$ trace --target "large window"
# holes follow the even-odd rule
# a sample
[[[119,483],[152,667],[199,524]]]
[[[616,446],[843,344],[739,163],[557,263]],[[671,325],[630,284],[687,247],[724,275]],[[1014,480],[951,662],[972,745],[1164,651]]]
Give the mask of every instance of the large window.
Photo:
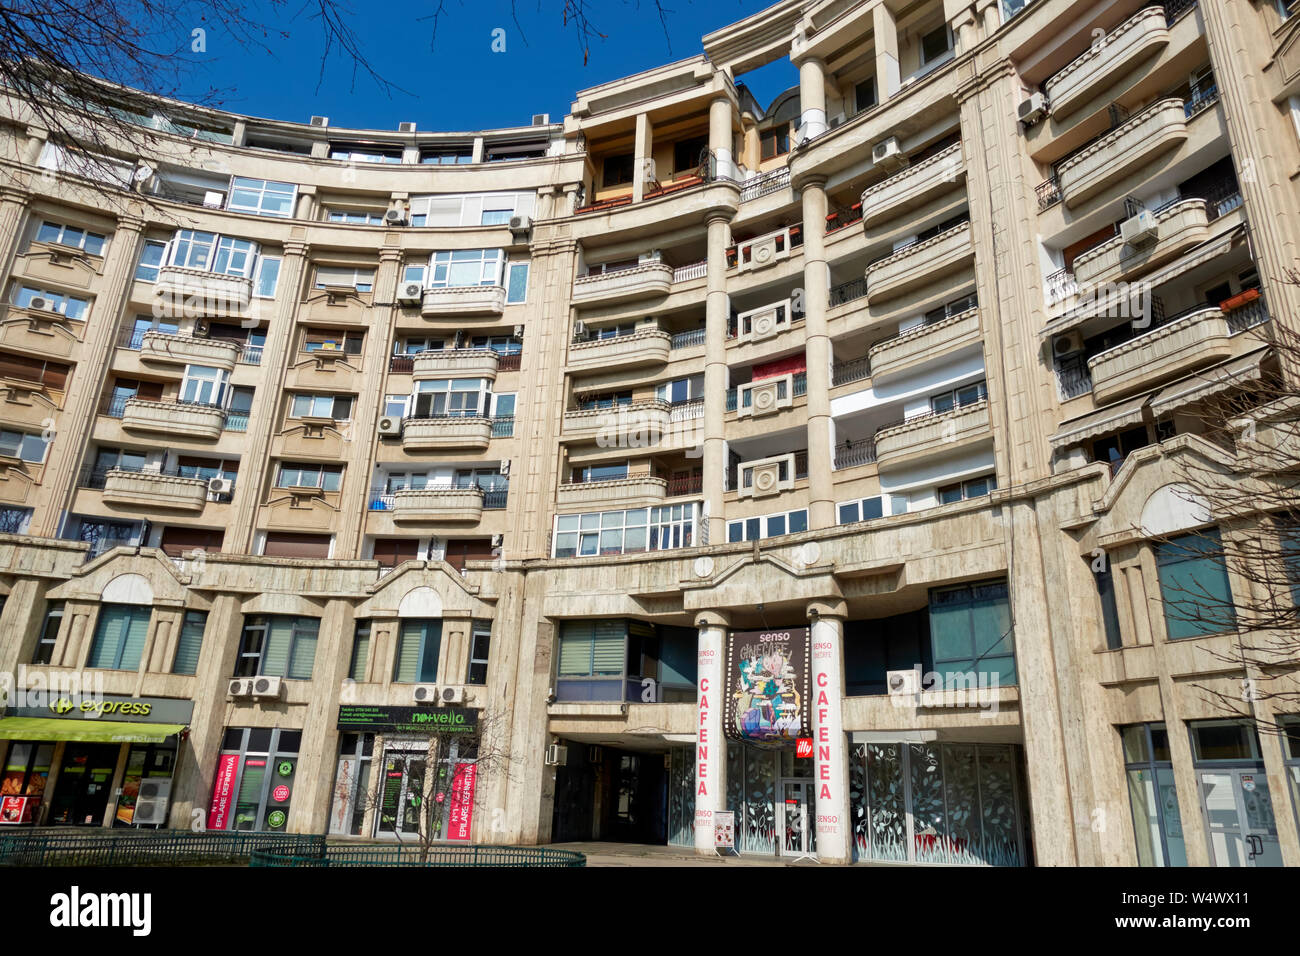
[[[293,396],[292,403],[291,417],[296,418],[312,417],[332,419],[336,421],[350,421],[353,402],[352,396],[336,395],[320,395],[298,394]]]
[[[1167,730],[1163,723],[1131,725],[1121,729],[1121,736],[1139,866],[1187,866],[1180,811],[1172,767]]]
[[[281,463],[276,483],[277,487],[286,488],[302,487],[319,489],[325,491],[339,491],[341,487],[342,465],[325,465],[314,463],[286,463]]]
[[[612,619],[608,620],[572,620],[562,622],[559,629],[556,677],[556,699],[562,701],[682,702],[695,699],[697,632],[690,629],[656,625],[636,620]]]
[[[1156,559],[1168,638],[1173,640],[1226,632],[1236,629],[1236,619],[1221,540],[1217,528],[1183,535],[1156,546]]]
[[[453,379],[449,380],[422,380],[416,383],[413,417],[420,418],[463,417],[487,416],[489,408],[491,381],[486,379]]]
[[[398,638],[393,681],[407,683],[430,683],[436,681],[443,623],[437,619],[419,620],[407,619],[402,621]]]
[[[560,629],[556,690],[557,700],[624,700],[623,680],[628,622],[623,620],[564,621]]]
[[[9,534],[25,534],[29,527],[33,509],[16,507],[0,507],[0,533]]]
[[[248,212],[258,215],[288,218],[292,216],[296,191],[295,184],[240,177],[234,177],[227,206],[227,210]]]
[[[335,266],[318,265],[315,270],[314,289],[351,288],[359,292],[372,292],[375,273],[375,268]]]
[[[69,246],[83,251],[90,255],[102,256],[106,239],[104,235],[88,231],[80,228],[48,221],[43,221],[37,231],[36,240],[40,242]]]
[[[501,284],[504,253],[501,249],[482,249],[435,252],[432,256],[426,285],[432,287],[458,287]]]
[[[191,610],[185,612],[172,670],[173,674],[192,675],[196,674],[207,618],[207,612]]]
[[[604,158],[602,182],[604,188],[615,187],[632,183],[635,163],[634,154],[627,153]]]
[[[487,681],[491,636],[491,620],[474,620],[472,624],[468,670],[466,683],[472,685],[485,685]]]
[[[42,434],[38,434],[4,430],[0,430],[0,457],[9,457],[35,463],[43,462],[49,442]]]
[[[1107,557],[1104,567],[1099,571],[1094,571],[1095,578],[1101,609],[1107,649],[1113,650],[1122,648],[1123,644],[1114,585],[1114,577]]]
[[[87,667],[129,670],[138,670],[148,631],[151,613],[151,607],[104,604],[100,610]]]
[[[23,285],[16,288],[14,296],[14,305],[19,308],[57,313],[71,319],[80,320],[86,319],[90,304],[88,299],[47,289]]]
[[[948,504],[979,497],[986,496],[997,487],[995,474],[984,476],[939,487],[937,491],[937,499],[940,504]]]
[[[799,509],[794,511],[728,522],[728,542],[750,541],[806,531],[808,526],[807,509]]]
[[[227,372],[220,368],[191,365],[186,367],[178,400],[184,403],[211,406],[220,406],[226,389]]]
[[[695,538],[696,504],[692,503],[630,510],[556,516],[555,524],[553,556],[559,558],[619,554],[672,549],[691,546]]]
[[[971,679],[994,686],[1011,686],[1017,683],[1008,587],[1002,580],[932,590],[930,594],[930,625],[934,668],[944,682],[944,688],[968,686]]]
[[[883,516],[883,503],[882,496],[874,496],[872,497],[838,504],[838,523],[842,525],[875,519]]]
[[[320,619],[307,617],[275,616],[258,616],[247,619],[244,624],[235,677],[274,676],[306,680],[311,678],[316,650]]]
[[[330,816],[329,830],[331,834],[361,835],[368,802],[369,782],[375,739],[375,734],[342,733],[340,737],[340,744]]]
[[[231,728],[225,730],[217,766],[207,825],[210,830],[252,831],[256,830],[285,831],[296,785],[296,774],[302,731],[273,728]]]
[[[135,274],[136,279],[152,282],[156,280],[167,250],[167,243],[153,240],[145,240]]]

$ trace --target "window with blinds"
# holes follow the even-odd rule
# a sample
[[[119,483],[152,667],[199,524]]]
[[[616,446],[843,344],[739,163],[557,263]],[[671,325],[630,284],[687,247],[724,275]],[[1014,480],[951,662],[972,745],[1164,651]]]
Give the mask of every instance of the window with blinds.
[[[441,635],[441,620],[432,619],[428,620],[404,620],[399,632],[394,682],[417,683],[427,683],[436,681]]]
[[[356,624],[353,648],[349,672],[350,679],[363,682],[366,678],[366,667],[371,637],[371,622],[367,620],[359,620]]]
[[[306,680],[311,678],[318,639],[319,619],[307,617],[274,616],[249,618],[245,623],[236,676],[273,676]]]
[[[137,670],[139,666],[150,622],[151,608],[147,606],[135,606],[104,604],[101,608],[89,659],[88,666],[96,668]]]
[[[564,621],[560,633],[556,692],[557,700],[622,700],[626,658],[627,622],[622,620]]]
[[[71,367],[67,364],[6,352],[0,352],[0,377],[41,384],[56,390],[64,390]]]
[[[206,611],[186,611],[178,641],[173,667],[173,674],[192,675],[196,673],[207,617]]]
[[[1017,683],[1013,634],[1007,585],[1003,580],[932,591],[930,596],[929,617],[934,667],[948,689],[975,673],[978,682],[991,684],[996,680],[996,686],[1013,686]]]

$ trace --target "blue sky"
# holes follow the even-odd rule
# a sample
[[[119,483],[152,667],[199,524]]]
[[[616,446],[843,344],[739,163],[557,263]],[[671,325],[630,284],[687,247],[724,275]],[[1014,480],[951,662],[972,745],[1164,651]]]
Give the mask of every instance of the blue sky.
[[[509,0],[447,0],[435,37],[428,16],[437,3],[344,1],[352,5],[351,23],[373,67],[395,86],[407,91],[386,94],[364,74],[353,77],[349,64],[335,56],[326,65],[324,79],[316,89],[323,45],[319,27],[305,18],[291,22],[289,39],[268,39],[269,52],[238,47],[216,31],[209,31],[206,53],[194,56],[200,65],[191,82],[195,89],[218,88],[217,105],[238,113],[305,123],[314,114],[330,116],[331,125],[395,130],[400,121],[415,121],[419,130],[467,130],[529,124],[532,114],[546,112],[557,122],[568,110],[577,90],[700,53],[702,35],[763,9],[772,0],[663,0],[670,9],[667,38],[651,2],[632,0],[594,0],[592,22],[608,39],[593,41],[587,65],[573,28],[562,25],[563,0],[518,0],[519,26],[511,19]],[[764,106],[780,91],[797,82],[797,73],[787,60],[755,72],[750,87]],[[505,52],[493,52],[493,30],[504,29]]]

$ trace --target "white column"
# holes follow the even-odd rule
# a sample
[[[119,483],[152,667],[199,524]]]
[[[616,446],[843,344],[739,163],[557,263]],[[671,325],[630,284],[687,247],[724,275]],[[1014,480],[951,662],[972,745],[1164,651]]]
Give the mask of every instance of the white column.
[[[825,87],[825,68],[823,62],[815,57],[809,57],[799,62],[801,119],[801,138],[805,140],[819,135],[827,130]]]
[[[715,173],[718,178],[736,179],[732,150],[733,140],[733,107],[730,99],[725,96],[719,96],[710,103],[709,118],[709,145],[715,160]]]
[[[901,80],[898,47],[898,31],[894,14],[882,3],[873,9],[873,23],[875,42],[877,99],[881,104],[896,94],[900,90]]]
[[[714,854],[713,813],[726,809],[726,742],[723,735],[724,647],[727,622],[723,615],[709,612],[697,616],[699,631],[697,673],[698,705],[695,780],[695,842],[697,854]]]
[[[634,155],[633,192],[633,202],[640,202],[644,197],[647,186],[659,179],[653,161],[653,129],[647,113],[641,113],[636,116]]]
[[[808,610],[811,622],[812,662],[812,717],[814,748],[814,813],[817,855],[821,861],[831,863],[848,863],[852,862],[848,777],[848,749],[841,711],[844,691],[843,642],[844,602],[811,604]]]

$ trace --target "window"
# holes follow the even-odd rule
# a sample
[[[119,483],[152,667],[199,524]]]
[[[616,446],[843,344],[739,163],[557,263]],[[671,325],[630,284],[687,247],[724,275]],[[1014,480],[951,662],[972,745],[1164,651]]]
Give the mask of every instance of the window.
[[[214,778],[214,790],[209,806],[207,829],[246,831],[265,830],[285,832],[292,800],[276,800],[276,790],[282,786],[291,796],[294,789],[302,731],[266,727],[252,728],[232,727],[225,730]]]
[[[420,151],[420,160],[421,164],[447,165],[469,164],[473,162],[473,150],[471,145],[431,148],[426,148]]]
[[[23,534],[27,533],[32,513],[32,508],[0,507],[0,533],[9,534]]]
[[[556,688],[557,700],[622,700],[624,696],[623,679],[627,645],[628,623],[623,620],[563,621],[560,628]]]
[[[349,669],[349,678],[356,681],[365,682],[367,674],[367,665],[371,640],[371,621],[367,619],[361,619],[356,622],[354,633],[353,645]]]
[[[931,590],[929,606],[932,649],[935,671],[940,674],[946,688],[967,685],[973,679],[991,686],[1011,686],[1017,683],[1008,588],[1004,581]]]
[[[1103,556],[1104,565],[1102,570],[1094,572],[1101,609],[1107,650],[1120,649],[1123,645],[1114,586],[1114,580],[1108,556]]]
[[[529,272],[529,262],[510,262],[507,268],[507,279],[506,284],[507,292],[506,303],[511,304],[523,303],[526,299],[527,284]]]
[[[293,215],[296,186],[293,184],[241,177],[234,177],[226,209],[233,211],[249,212],[258,215],[288,218]]]
[[[676,404],[703,398],[704,390],[704,378],[702,374],[662,383],[656,387],[656,399]]]
[[[991,491],[996,490],[996,479],[994,475],[988,475],[940,487],[937,491],[937,497],[940,504],[946,504],[978,497],[987,496]]]
[[[172,241],[170,264],[178,267],[202,270],[207,269],[216,240],[216,234],[191,230],[179,230]]]
[[[13,305],[19,308],[53,312],[74,320],[85,320],[91,303],[88,299],[24,285],[17,287]],[[32,304],[35,299],[44,299],[44,304]]]
[[[393,417],[404,418],[407,413],[407,409],[410,396],[406,395],[387,395],[385,399],[384,408],[384,415]]]
[[[635,165],[635,160],[633,154],[627,153],[614,156],[606,157],[603,162],[603,172],[602,179],[603,187],[607,188],[629,184],[633,183],[633,173]]]
[[[96,668],[138,670],[150,622],[151,608],[147,606],[134,606],[105,604],[101,606],[87,666]]]
[[[384,210],[366,210],[328,209],[326,213],[327,222],[367,225],[384,225]]]
[[[1179,806],[1172,767],[1167,731],[1164,723],[1151,723],[1120,728],[1138,860],[1139,866],[1187,866]]]
[[[369,801],[369,783],[375,739],[375,734],[342,733],[340,737],[340,748],[330,816],[329,833],[341,835],[360,835]]]
[[[293,398],[291,417],[297,418],[310,417],[332,419],[336,421],[350,421],[353,398],[349,396],[297,394]]]
[[[90,255],[102,256],[106,239],[104,235],[84,230],[76,227],[44,221],[37,231],[36,241],[68,246],[82,250]]]
[[[403,151],[401,147],[391,146],[376,146],[356,144],[343,144],[335,145],[331,144],[329,158],[341,161],[392,164],[401,164],[403,156]]]
[[[64,605],[62,601],[48,603],[45,617],[32,661],[36,665],[49,665],[53,659],[53,654],[64,615]]]
[[[359,292],[372,292],[375,273],[373,268],[356,267],[316,266],[314,288],[318,289],[337,288],[352,288]]]
[[[789,133],[788,126],[783,125],[762,132],[760,136],[761,150],[761,160],[771,159],[789,152]]]
[[[546,155],[546,144],[542,142],[532,141],[508,143],[493,143],[485,144],[485,162],[493,162],[512,161],[529,159],[542,158]]]
[[[499,249],[438,251],[432,254],[429,276],[427,283],[432,288],[459,287],[482,285],[497,285],[501,282],[504,253]]]
[[[412,416],[416,418],[469,417],[487,416],[489,408],[491,381],[486,379],[452,379],[448,380],[423,380],[416,383],[416,390],[413,396],[414,409]]]
[[[838,523],[842,525],[880,518],[883,514],[883,500],[881,495],[856,501],[838,504]]]
[[[628,462],[599,465],[577,466],[572,467],[571,478],[574,483],[583,483],[625,479],[628,475]]]
[[[953,49],[952,35],[946,24],[944,24],[921,37],[921,66],[928,66],[948,57]]]
[[[40,384],[54,390],[64,390],[72,367],[64,363],[51,361],[31,356],[20,355],[7,352],[0,352],[0,377]]]
[[[313,488],[333,492],[341,490],[342,465],[334,465],[281,463],[276,484],[280,488],[292,488],[296,487]]]
[[[363,349],[364,331],[313,329],[309,328],[304,331],[303,350],[309,352],[323,351],[328,352],[341,352],[351,355],[360,355]]]
[[[135,279],[152,282],[156,280],[166,252],[167,243],[153,240],[145,240],[135,274]]]
[[[1221,540],[1217,528],[1201,532],[1182,535],[1156,546],[1156,559],[1168,639],[1173,640],[1220,633],[1236,629],[1236,619]]]
[[[858,113],[877,105],[876,81],[874,77],[871,77],[854,85],[855,107]]]
[[[466,683],[472,685],[485,685],[487,680],[491,633],[491,621],[483,620],[474,620],[472,624],[470,646],[469,663]]]
[[[674,143],[674,174],[685,172],[692,172],[700,166],[708,150],[708,135],[702,135]]]
[[[976,383],[955,388],[930,397],[931,413],[940,414],[951,411],[956,408],[974,404],[987,398],[987,391],[986,382],[982,380]]]
[[[294,532],[267,531],[261,554],[266,556],[300,559],[326,559],[331,555],[332,535]]]
[[[800,509],[795,511],[728,522],[728,542],[748,541],[802,532],[807,530],[807,509]]]
[[[398,638],[393,681],[404,683],[428,683],[437,681],[438,660],[440,649],[442,622],[436,619],[426,620],[402,620]]]
[[[254,295],[263,298],[273,298],[277,287],[281,261],[279,257],[263,256],[259,259],[254,285]]]
[[[252,241],[225,236],[218,239],[215,256],[212,262],[211,271],[218,274],[242,277],[250,277],[256,256],[257,246]]]
[[[49,442],[42,434],[36,434],[5,430],[0,430],[0,456],[20,459],[28,462],[39,463],[44,461],[46,452]]]
[[[630,510],[556,516],[553,549],[555,558],[578,557],[665,550],[691,546],[695,538],[696,504],[692,503]]]
[[[207,612],[190,610],[185,612],[172,669],[173,674],[192,675],[196,674],[207,618]]]
[[[234,677],[272,676],[307,680],[311,678],[316,650],[320,619],[307,617],[275,616],[259,616],[246,619],[241,638],[241,642]]]

